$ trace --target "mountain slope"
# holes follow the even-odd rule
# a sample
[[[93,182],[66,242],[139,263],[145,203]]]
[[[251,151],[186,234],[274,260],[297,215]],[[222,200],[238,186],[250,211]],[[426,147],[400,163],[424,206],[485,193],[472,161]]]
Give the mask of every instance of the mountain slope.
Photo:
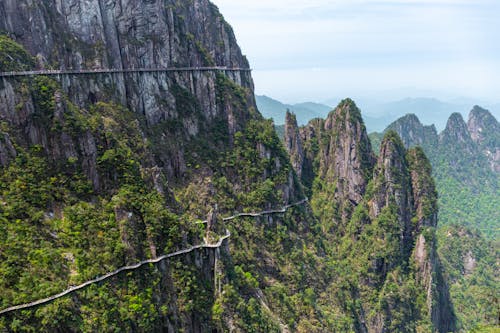
[[[498,137],[498,121],[487,111],[476,106],[470,113],[469,125],[467,125],[460,114],[456,113],[451,115],[444,131],[438,136],[433,126],[423,126],[415,115],[408,115],[391,124],[387,130],[394,130],[402,137],[406,147],[422,146],[431,161],[436,179],[438,191],[440,195],[439,201],[440,205],[439,219],[442,224],[448,224],[457,223],[479,228],[491,237],[496,237],[498,231],[500,218],[497,207],[500,203],[500,177],[497,169],[496,155],[500,145]]]
[[[271,126],[256,112],[251,77],[247,72],[222,73],[193,71],[182,73],[101,74],[1,79],[1,175],[2,181],[1,308],[47,296],[125,265],[208,241],[215,243],[227,228],[220,224],[206,232],[194,221],[205,218],[217,203],[221,215],[251,209],[262,210],[302,199],[300,191],[295,192],[288,160]],[[35,68],[146,68],[220,66],[247,68],[248,64],[237,47],[232,31],[209,1],[195,1],[190,3],[122,1],[119,6],[98,1],[68,3],[44,2],[31,5],[20,1],[0,4],[1,25],[18,43],[4,35],[1,40],[2,71]],[[219,250],[199,250],[152,267],[120,275],[101,285],[94,285],[74,295],[36,309],[0,317],[1,329],[15,329],[14,325],[38,331],[159,331],[211,331],[229,326],[241,331],[279,330],[279,322],[257,297],[268,273],[246,263],[278,261],[275,250],[257,253],[254,258],[241,256],[239,243],[248,244],[246,233],[229,225],[232,247],[226,244]],[[274,222],[280,225],[286,220],[290,227],[282,242],[305,237],[299,212],[290,217],[277,217]],[[299,242],[287,249],[294,267],[304,252]],[[230,298],[227,302],[215,287],[214,277],[218,271]],[[246,229],[256,242],[256,228],[254,219],[247,219]],[[276,281],[290,281],[288,272]],[[247,277],[250,270],[259,280]],[[293,309],[293,318],[301,317]]]
[[[323,118],[330,112],[332,108],[322,104],[310,102],[300,103],[291,105],[289,104],[285,104],[266,96],[262,96],[256,95],[256,102],[259,110],[265,118],[272,118],[277,126],[285,124],[285,117],[287,110],[293,112],[296,116],[299,125],[305,125],[310,119],[317,118]]]
[[[286,132],[295,136],[287,147],[299,151],[303,146],[304,166],[300,179],[292,168],[301,164],[300,152],[292,161],[275,133],[272,122],[263,118],[256,108],[250,71],[208,70],[201,67],[249,68],[231,29],[213,4],[205,0],[183,1],[34,1],[0,2],[0,30],[7,32],[0,39],[0,72],[39,69],[98,69],[102,72],[0,78],[0,308],[41,299],[129,265],[168,254],[176,254],[155,265],[146,265],[124,272],[43,305],[0,315],[0,331],[256,332],[395,331],[433,330],[444,331],[454,328],[453,312],[446,305],[446,285],[439,280],[439,265],[433,254],[434,204],[426,214],[427,203],[436,201],[424,154],[409,154],[395,135],[386,136],[382,157],[375,162],[362,118],[353,101],[345,100],[326,120],[316,119],[303,131],[294,124]],[[115,69],[145,69],[131,74]]]
[[[451,295],[456,309],[459,320],[460,329],[467,331],[474,330],[482,326],[499,327],[498,316],[497,299],[499,284],[498,269],[498,241],[492,241],[484,238],[482,234],[464,227],[456,226],[445,226],[437,233],[439,245],[438,249],[439,255],[443,262],[446,278],[449,282]]]
[[[352,100],[346,99],[325,120],[316,119],[300,129],[303,151],[302,156],[296,145],[287,145],[290,156],[301,156],[303,162],[301,176],[307,192],[311,194],[311,205],[314,213],[319,220],[326,240],[329,264],[336,268],[328,281],[327,289],[318,300],[321,308],[335,314],[335,324],[330,331],[382,332],[387,331],[408,332],[418,330],[447,332],[454,329],[454,314],[435,248],[434,235],[437,222],[437,206],[434,185],[430,173],[429,163],[422,151],[406,151],[399,137],[393,132],[388,133],[383,140],[379,158],[375,160],[360,112]],[[288,117],[286,128],[294,128],[294,117]],[[284,141],[296,140],[295,131],[290,130],[285,133],[292,136]]]
[[[420,145],[430,158],[439,196],[439,220],[441,224],[438,233],[438,253],[444,264],[444,276],[450,287],[451,297],[457,313],[459,327],[463,330],[471,330],[482,325],[498,325],[495,310],[491,305],[496,303],[495,296],[498,292],[498,277],[495,271],[497,254],[494,250],[498,235],[500,217],[498,208],[500,204],[500,176],[496,167],[497,163],[494,152],[500,149],[500,140],[498,140],[498,122],[488,111],[476,106],[470,113],[468,125],[459,114],[452,114],[446,128],[438,137],[434,127],[423,126],[415,115],[408,115],[391,124],[388,129],[398,131],[407,147]]]

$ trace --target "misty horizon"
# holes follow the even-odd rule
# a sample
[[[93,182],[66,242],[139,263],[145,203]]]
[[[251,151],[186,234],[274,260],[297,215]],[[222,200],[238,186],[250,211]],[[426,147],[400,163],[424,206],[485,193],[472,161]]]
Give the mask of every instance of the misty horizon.
[[[298,103],[302,101],[324,102],[330,99],[349,96],[355,99],[378,99],[382,102],[407,98],[429,97],[449,102],[456,100],[467,100],[474,104],[493,105],[500,102],[496,81],[500,74],[500,45],[494,42],[500,39],[500,23],[496,18],[500,10],[500,3],[490,0],[470,1],[466,0],[410,1],[395,0],[373,1],[368,0],[344,1],[314,0],[268,1],[215,0],[228,22],[232,25],[243,51],[247,56],[251,65],[257,94],[266,95],[288,103]]]

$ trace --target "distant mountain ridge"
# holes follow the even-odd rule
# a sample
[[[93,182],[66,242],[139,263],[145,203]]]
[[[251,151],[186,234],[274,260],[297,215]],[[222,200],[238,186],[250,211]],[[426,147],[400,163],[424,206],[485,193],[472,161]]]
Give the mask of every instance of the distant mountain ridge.
[[[259,110],[265,118],[272,118],[276,125],[285,125],[285,117],[287,110],[288,110],[296,114],[298,125],[305,125],[310,120],[314,118],[324,118],[333,108],[327,105],[313,102],[307,102],[295,104],[286,104],[267,96],[256,95],[256,101]]]
[[[362,111],[366,126],[369,132],[381,132],[390,124],[406,114],[415,114],[423,124],[434,124],[437,130],[443,130],[451,113],[459,112],[465,117],[474,101],[459,100],[447,102],[435,98],[421,97],[418,98],[405,98],[400,100],[387,102],[379,102],[368,100],[363,100],[358,103]],[[260,111],[265,118],[273,118],[275,125],[283,125],[285,121],[285,114],[287,109],[296,114],[298,124],[301,126],[306,124],[310,120],[316,118],[325,118],[333,108],[327,105],[333,105],[337,103],[333,99],[323,103],[315,103],[311,102],[296,104],[287,104],[267,96],[256,96],[257,105]],[[496,118],[500,118],[500,104],[485,105]]]
[[[430,160],[433,167],[433,174],[436,179],[437,188],[440,195],[439,200],[440,206],[439,219],[442,224],[451,224],[458,223],[482,229],[487,234],[494,237],[498,235],[500,216],[498,209],[500,205],[500,126],[497,120],[488,110],[475,106],[470,113],[467,124],[460,113],[453,113],[448,120],[446,127],[439,135],[434,125],[424,126],[416,115],[408,114],[389,125],[384,132],[392,130],[398,133],[406,147],[421,146]],[[375,147],[379,143],[382,135],[373,133],[370,136]]]
[[[482,324],[498,325],[498,308],[494,305],[498,288],[498,232],[500,228],[500,144],[500,127],[498,121],[488,110],[476,106],[471,110],[466,123],[460,113],[452,113],[445,128],[439,135],[434,125],[424,126],[416,115],[408,114],[389,125],[385,132],[397,132],[406,147],[421,146],[429,158],[433,169],[432,174],[436,181],[439,208],[438,247],[439,256],[444,265],[445,279],[450,288],[452,302],[457,312],[460,331],[469,331]],[[370,137],[373,146],[380,146],[384,134],[372,133]]]

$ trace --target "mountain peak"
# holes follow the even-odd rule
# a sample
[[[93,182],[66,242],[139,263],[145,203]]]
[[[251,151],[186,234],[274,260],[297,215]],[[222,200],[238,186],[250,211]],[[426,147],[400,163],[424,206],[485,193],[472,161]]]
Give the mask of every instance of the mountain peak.
[[[470,113],[467,125],[469,131],[472,139],[479,147],[482,152],[488,159],[492,170],[500,173],[500,124],[496,119],[489,111],[478,106],[475,106]]]
[[[487,114],[491,116],[492,116],[490,112],[487,110],[478,105],[474,105],[473,109],[471,111],[470,116],[474,116],[484,114],[482,115]]]
[[[302,144],[298,127],[297,122],[296,115],[287,110],[285,120],[285,133],[284,137],[285,141],[285,146],[290,156],[291,163],[299,178],[302,176],[302,172],[304,160],[304,156]]]
[[[388,126],[386,130],[392,130],[398,133],[404,145],[407,149],[414,146],[431,146],[437,144],[437,133],[436,129],[434,125],[424,126],[416,115],[411,113],[400,118]]]
[[[471,152],[473,144],[467,125],[464,120],[460,113],[453,113],[449,118],[445,129],[440,135],[440,142],[446,145],[447,144],[455,146],[458,142],[463,144],[463,148]]]
[[[362,119],[360,110],[352,99],[348,98],[342,100],[334,110],[330,112],[328,116],[325,124],[326,128],[330,129],[334,127],[334,123],[342,122],[343,123],[360,123],[364,128],[364,123]]]
[[[499,131],[500,129],[499,123],[496,119],[489,111],[478,106],[474,106],[469,115],[467,126],[473,140],[477,143],[484,141],[485,131],[492,134]]]
[[[330,138],[330,143],[326,146],[320,161],[320,173],[329,178],[334,178],[340,181],[338,187],[346,186],[338,191],[341,192],[353,202],[359,203],[364,193],[368,178],[371,176],[374,160],[370,142],[361,116],[361,112],[352,99],[344,99],[328,116],[325,122],[324,127],[325,134]]]

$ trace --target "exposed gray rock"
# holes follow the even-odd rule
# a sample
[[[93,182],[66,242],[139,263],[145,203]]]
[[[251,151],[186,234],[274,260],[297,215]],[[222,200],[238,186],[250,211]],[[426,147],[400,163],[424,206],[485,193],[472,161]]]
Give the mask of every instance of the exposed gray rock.
[[[287,111],[286,115],[285,124],[285,146],[289,154],[292,165],[299,178],[301,178],[302,174],[304,159],[304,154],[300,135],[295,115]]]
[[[248,62],[239,49],[232,28],[226,23],[216,7],[207,0],[183,1],[108,0],[70,1],[53,0],[43,1],[18,0],[0,2],[0,28],[25,47],[36,58],[40,68],[70,69],[202,67],[212,65],[233,68],[249,68]],[[99,101],[112,102],[125,106],[144,117],[147,128],[176,123],[176,135],[188,139],[195,136],[220,119],[225,119],[230,136],[240,129],[241,110],[235,110],[231,102],[218,99],[216,72],[187,72],[135,73],[118,73],[83,75],[64,75],[57,77],[64,93],[68,95],[71,102],[82,108],[86,108]],[[29,98],[16,95],[12,85],[16,84],[14,79],[1,79],[5,82],[0,87],[0,118],[25,128],[32,110],[29,105]],[[156,157],[170,178],[182,176],[186,169],[182,145],[163,150],[162,156]],[[41,145],[46,148],[53,140],[34,124],[29,126],[27,143]],[[250,72],[226,73],[228,78],[248,92],[253,92],[253,84]],[[72,156],[74,148],[78,144],[65,142],[60,155]],[[247,102],[249,107],[256,109],[253,95],[248,94]],[[23,97],[26,106],[21,110],[15,110]],[[94,184],[99,183],[94,176]]]
[[[401,140],[395,132],[388,132],[384,138],[381,147],[380,153],[374,173],[375,185],[375,192],[373,198],[370,203],[370,212],[372,216],[377,217],[381,212],[383,208],[392,204],[396,204],[399,225],[401,232],[401,247],[407,247],[411,242],[411,233],[412,229],[411,220],[411,215],[413,210],[410,173],[406,158],[406,151]]]
[[[337,181],[337,192],[356,205],[359,204],[365,192],[366,186],[372,170],[375,161],[366,129],[362,120],[360,111],[356,106],[353,101],[348,99],[341,102],[337,108],[329,114],[324,125],[324,133],[328,136],[329,142],[327,148],[320,152],[320,159],[319,163],[320,173],[323,178]]]
[[[487,158],[493,171],[500,173],[500,124],[492,114],[487,110],[483,109],[479,106],[475,106],[469,115],[469,119],[467,125],[469,131],[472,139],[479,147],[481,151]]]
[[[424,126],[417,117],[415,114],[408,114],[389,125],[385,131],[392,130],[398,133],[407,149],[414,146],[431,147],[435,147],[438,143],[438,136],[437,131],[434,125]]]
[[[445,146],[460,146],[460,149],[468,153],[469,154],[473,154],[475,150],[475,146],[467,127],[467,125],[463,119],[462,115],[459,113],[455,113],[450,116],[445,129],[439,136],[439,141],[440,145]]]
[[[16,151],[10,139],[10,136],[6,133],[4,133],[0,131],[0,165],[4,167],[8,165],[12,158],[16,157]]]

